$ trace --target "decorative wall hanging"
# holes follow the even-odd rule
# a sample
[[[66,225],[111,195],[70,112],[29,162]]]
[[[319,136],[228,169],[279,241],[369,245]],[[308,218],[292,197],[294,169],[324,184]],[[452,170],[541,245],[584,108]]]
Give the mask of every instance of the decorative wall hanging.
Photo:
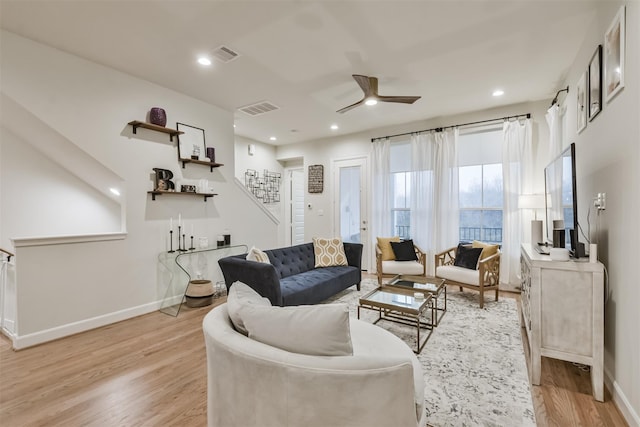
[[[308,168],[308,193],[323,193],[323,165],[310,165]]]
[[[588,116],[590,122],[601,110],[602,105],[601,76],[601,56],[602,46],[599,44],[590,62],[588,72],[589,76],[588,105],[589,105]]]
[[[205,133],[204,129],[199,128],[181,123],[177,123],[177,129],[185,133],[178,136],[178,155],[179,159],[189,159],[205,161],[206,150],[205,137]]]
[[[269,172],[268,170],[264,170],[263,178],[259,176],[259,172],[248,168],[245,174],[245,186],[254,196],[265,203],[273,203],[281,201],[279,191],[281,180],[281,174],[276,172]]]
[[[611,25],[605,33],[604,48],[604,91],[606,102],[610,102],[615,95],[624,87],[625,61],[625,6],[623,5],[619,10],[614,19]]]
[[[577,116],[577,132],[579,133],[586,128],[587,120],[587,95],[586,90],[587,71],[585,70],[578,81],[577,86],[576,94]]]

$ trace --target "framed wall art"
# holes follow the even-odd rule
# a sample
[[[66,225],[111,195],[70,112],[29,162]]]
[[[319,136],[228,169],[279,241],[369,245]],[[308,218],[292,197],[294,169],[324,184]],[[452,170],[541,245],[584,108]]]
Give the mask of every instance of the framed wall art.
[[[610,26],[605,33],[604,46],[604,93],[606,102],[609,103],[617,93],[621,91],[624,86],[625,64],[625,6],[623,5],[619,10]]]
[[[323,165],[310,165],[308,168],[308,193],[323,193]]]
[[[602,94],[601,85],[602,81],[601,74],[601,58],[602,46],[599,45],[592,57],[589,65],[588,90],[588,117],[590,122],[601,110],[602,108]]]
[[[587,121],[587,98],[586,87],[588,70],[585,71],[582,75],[578,81],[576,90],[577,104],[577,132],[580,133],[586,127]]]
[[[206,156],[205,131],[203,129],[182,123],[177,123],[177,130],[184,132],[184,133],[178,136],[178,159],[189,159],[207,161]]]

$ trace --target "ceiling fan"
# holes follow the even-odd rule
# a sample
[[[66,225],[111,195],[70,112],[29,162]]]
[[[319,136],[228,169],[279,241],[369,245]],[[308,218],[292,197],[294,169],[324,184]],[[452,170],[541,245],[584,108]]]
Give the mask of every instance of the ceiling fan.
[[[363,99],[353,104],[336,111],[339,113],[344,113],[362,104],[370,105],[374,105],[378,102],[390,102],[412,104],[417,100],[421,98],[420,96],[382,96],[378,94],[378,80],[376,77],[372,77],[361,75],[352,75],[364,93]]]

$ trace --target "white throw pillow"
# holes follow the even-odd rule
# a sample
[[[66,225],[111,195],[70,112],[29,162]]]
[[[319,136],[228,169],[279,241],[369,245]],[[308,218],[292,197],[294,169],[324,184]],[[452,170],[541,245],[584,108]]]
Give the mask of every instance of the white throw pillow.
[[[327,356],[349,356],[353,354],[353,350],[350,333],[348,305],[344,304],[324,304],[320,305],[308,305],[281,307],[276,306],[268,307],[253,305],[244,306],[241,310],[241,315],[249,337],[257,341],[291,352],[310,355]]]
[[[344,266],[348,265],[347,259],[344,250],[344,246],[342,240],[339,238],[326,239],[328,238],[313,238],[313,244],[315,259],[315,267]]]
[[[270,261],[268,255],[263,251],[255,247],[252,247],[248,253],[246,257],[246,260],[254,261],[264,263],[270,263]]]
[[[236,330],[246,335],[248,334],[242,319],[241,314],[242,308],[249,305],[253,305],[270,307],[271,304],[268,298],[263,297],[248,285],[239,281],[235,281],[229,289],[227,299],[227,307],[229,316]]]

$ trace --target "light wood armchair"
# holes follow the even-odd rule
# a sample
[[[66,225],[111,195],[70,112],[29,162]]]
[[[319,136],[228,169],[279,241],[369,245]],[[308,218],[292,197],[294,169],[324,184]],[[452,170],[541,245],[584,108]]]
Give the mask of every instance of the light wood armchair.
[[[461,292],[465,288],[471,289],[479,291],[479,300],[480,308],[484,307],[484,292],[494,290],[495,292],[495,301],[498,301],[500,276],[499,278],[500,266],[500,260],[501,254],[499,250],[496,254],[490,256],[483,259],[479,260],[477,270],[473,270],[453,265],[457,254],[457,246],[435,254],[435,276],[444,279],[446,284],[455,286],[459,286]]]
[[[375,245],[376,253],[376,271],[379,285],[382,285],[382,281],[383,277],[393,277],[400,274],[403,274],[415,276],[426,276],[426,253],[414,244],[414,247],[418,261],[397,261],[393,260],[389,261],[382,259],[382,252],[378,244]]]

